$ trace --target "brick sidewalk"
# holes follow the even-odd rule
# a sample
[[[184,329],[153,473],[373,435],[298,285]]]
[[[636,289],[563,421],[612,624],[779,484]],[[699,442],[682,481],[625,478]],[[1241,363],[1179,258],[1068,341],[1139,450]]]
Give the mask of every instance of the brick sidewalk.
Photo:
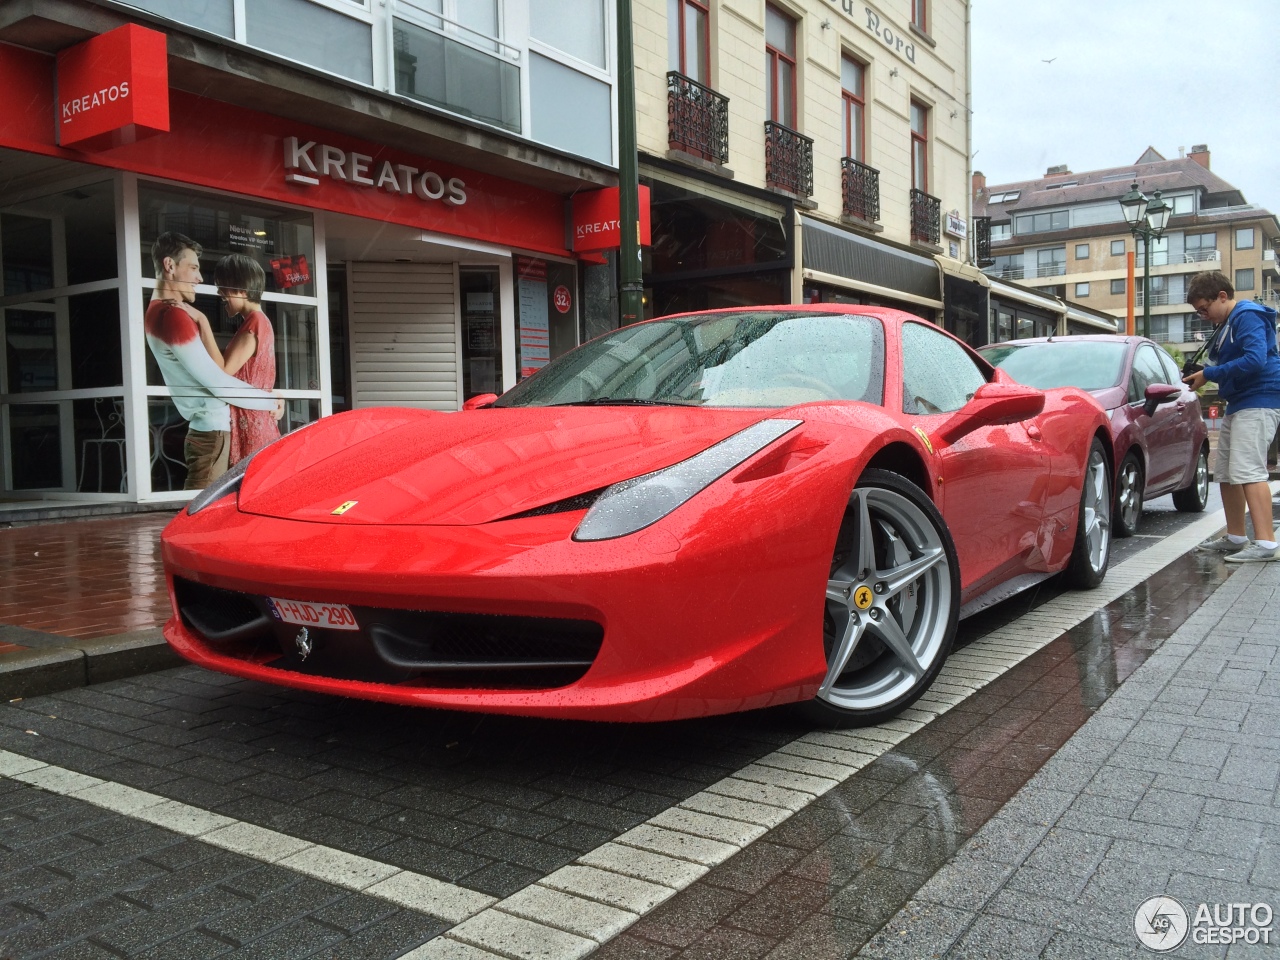
[[[116,518],[35,524],[0,530],[0,623],[76,639],[94,639],[160,626],[170,614],[160,554],[159,535],[173,515],[149,513]]]

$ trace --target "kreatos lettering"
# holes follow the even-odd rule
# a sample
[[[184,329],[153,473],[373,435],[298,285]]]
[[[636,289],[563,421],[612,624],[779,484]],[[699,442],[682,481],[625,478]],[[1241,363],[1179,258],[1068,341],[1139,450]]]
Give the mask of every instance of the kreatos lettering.
[[[75,115],[84,113],[108,103],[116,102],[129,96],[129,81],[123,81],[89,94],[61,103],[62,123],[69,123]]]
[[[415,195],[425,201],[441,200],[447,204],[460,206],[466,203],[465,182],[456,177],[445,180],[436,173],[405,164],[382,161],[374,173],[374,157],[312,141],[300,142],[296,136],[284,139],[285,181],[292,183],[317,186],[321,176],[340,181],[402,195]]]

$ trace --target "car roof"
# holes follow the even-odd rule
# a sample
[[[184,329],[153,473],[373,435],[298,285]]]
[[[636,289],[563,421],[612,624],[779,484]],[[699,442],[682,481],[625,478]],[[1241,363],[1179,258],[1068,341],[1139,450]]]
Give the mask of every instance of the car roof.
[[[1151,343],[1155,342],[1144,337],[1133,335],[1092,334],[1086,335],[1071,335],[1034,338],[1025,338],[984,345],[981,349],[1009,346],[1020,346],[1033,344],[1085,342],[1122,342],[1128,344]]]

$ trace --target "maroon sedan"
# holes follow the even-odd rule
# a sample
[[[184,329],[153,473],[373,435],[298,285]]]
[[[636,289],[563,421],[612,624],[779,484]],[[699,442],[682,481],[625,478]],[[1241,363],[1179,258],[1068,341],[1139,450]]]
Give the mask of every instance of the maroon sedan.
[[[1172,357],[1154,342],[1138,336],[1091,335],[1019,340],[985,346],[979,353],[1019,382],[1042,389],[1071,386],[1089,390],[1106,410],[1110,420],[1116,473],[1113,530],[1118,537],[1135,534],[1145,500],[1171,492],[1176,509],[1186,512],[1202,512],[1207,502],[1209,484],[1207,431],[1196,395],[1181,382],[1180,373]]]

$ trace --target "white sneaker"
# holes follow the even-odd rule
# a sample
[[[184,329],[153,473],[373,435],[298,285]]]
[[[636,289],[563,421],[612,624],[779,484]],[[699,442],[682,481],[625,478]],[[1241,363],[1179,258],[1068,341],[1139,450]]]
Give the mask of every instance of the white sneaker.
[[[1273,561],[1277,559],[1277,554],[1280,548],[1265,548],[1250,540],[1245,547],[1225,557],[1226,562],[1236,563]]]
[[[1221,553],[1234,553],[1249,545],[1251,541],[1234,542],[1225,534],[1217,537],[1208,539],[1200,543],[1196,549]]]

